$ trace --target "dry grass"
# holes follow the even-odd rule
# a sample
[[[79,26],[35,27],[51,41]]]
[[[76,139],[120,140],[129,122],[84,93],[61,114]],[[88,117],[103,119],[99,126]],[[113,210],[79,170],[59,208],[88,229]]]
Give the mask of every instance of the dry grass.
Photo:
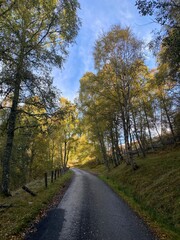
[[[56,193],[60,192],[64,188],[65,184],[69,181],[72,176],[72,172],[69,171],[64,175],[59,178],[53,183],[50,184],[46,190],[44,184],[44,180],[38,180],[26,185],[34,192],[38,194],[35,198],[21,189],[18,190],[12,193],[13,197],[6,197],[0,196],[0,204],[5,204],[12,205],[12,207],[6,208],[0,208],[0,239],[2,240],[17,239],[21,239],[19,233],[21,232],[32,222],[42,209],[46,208],[47,206],[52,200]],[[20,237],[16,237],[17,234]]]

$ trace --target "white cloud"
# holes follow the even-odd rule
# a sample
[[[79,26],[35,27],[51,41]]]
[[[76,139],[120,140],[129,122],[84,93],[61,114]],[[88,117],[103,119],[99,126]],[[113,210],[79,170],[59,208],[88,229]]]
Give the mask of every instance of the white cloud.
[[[93,48],[95,41],[103,31],[108,31],[113,24],[119,24],[123,26],[130,26],[137,37],[141,38],[143,37],[146,43],[151,39],[151,32],[155,25],[148,24],[151,20],[151,19],[140,16],[135,6],[134,7],[135,1],[131,0],[79,0],[81,7],[79,14],[82,22],[82,26],[79,32],[77,39],[77,44],[70,48],[70,53],[69,57],[66,62],[62,71],[58,70],[53,71],[55,85],[57,85],[63,93],[63,95],[71,100],[75,97],[79,87],[79,81],[80,79],[86,71],[94,71],[93,64],[94,66],[92,52],[93,54]],[[147,63],[150,67],[154,67],[155,62],[151,54],[147,48],[145,50],[147,57]]]

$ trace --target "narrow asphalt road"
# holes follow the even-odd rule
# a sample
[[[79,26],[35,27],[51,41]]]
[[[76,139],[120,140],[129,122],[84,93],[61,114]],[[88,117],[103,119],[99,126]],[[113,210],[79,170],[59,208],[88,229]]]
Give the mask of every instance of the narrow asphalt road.
[[[122,200],[102,181],[95,176],[79,169],[73,169],[75,175],[71,184],[57,208],[50,211],[46,218],[45,218],[38,224],[36,232],[26,237],[25,240],[154,240],[156,239],[141,219],[130,209],[126,203]]]

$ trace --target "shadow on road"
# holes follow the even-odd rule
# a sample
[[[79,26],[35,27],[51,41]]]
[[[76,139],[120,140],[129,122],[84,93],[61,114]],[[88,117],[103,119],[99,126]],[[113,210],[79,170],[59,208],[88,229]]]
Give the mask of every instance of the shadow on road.
[[[56,208],[51,210],[50,210],[45,218],[40,221],[35,227],[37,230],[36,232],[30,233],[23,239],[27,240],[57,240],[59,239],[59,235],[61,231],[63,222],[64,220],[64,211],[65,210]]]

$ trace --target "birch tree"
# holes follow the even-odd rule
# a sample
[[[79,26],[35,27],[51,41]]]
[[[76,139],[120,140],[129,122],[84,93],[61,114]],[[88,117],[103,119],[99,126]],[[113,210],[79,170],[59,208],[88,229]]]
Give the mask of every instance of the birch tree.
[[[7,129],[7,141],[5,147],[3,158],[2,191],[5,195],[9,195],[9,186],[10,162],[17,116],[19,104],[24,102],[27,97],[35,95],[39,95],[39,106],[45,105],[48,114],[53,110],[53,101],[55,94],[52,85],[52,81],[49,77],[50,66],[56,66],[61,67],[64,60],[68,52],[67,49],[68,45],[72,43],[77,34],[79,23],[77,12],[79,5],[76,0],[61,1],[57,0],[51,1],[34,0],[36,1],[16,0],[13,5],[9,5],[9,1],[4,1],[1,7],[2,14],[0,16],[0,27],[1,31],[0,36],[0,42],[1,48],[0,52],[1,70],[0,85],[2,97],[1,100],[1,108],[4,108],[4,101],[8,96],[11,100],[9,106],[9,113]]]
[[[142,64],[141,48],[142,42],[135,38],[129,28],[123,29],[119,26],[113,26],[110,31],[104,34],[97,40],[94,51],[95,65],[98,70],[102,69],[105,64],[110,64],[116,77],[116,90],[118,94],[118,102],[123,128],[125,145],[127,157],[127,162],[132,165],[133,169],[137,168],[135,166],[131,153],[132,149],[129,141],[130,137],[130,112],[132,97],[132,90],[133,82],[137,75],[138,71]]]

